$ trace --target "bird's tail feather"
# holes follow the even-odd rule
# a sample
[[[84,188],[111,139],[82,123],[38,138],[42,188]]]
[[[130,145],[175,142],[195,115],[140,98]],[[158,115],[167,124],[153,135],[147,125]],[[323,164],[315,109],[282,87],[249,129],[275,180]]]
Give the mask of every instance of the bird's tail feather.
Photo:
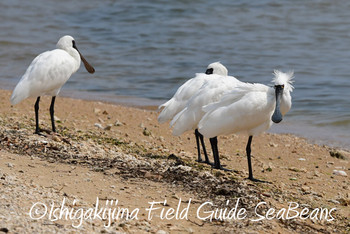
[[[158,121],[159,123],[163,123],[172,119],[176,116],[176,114],[180,112],[184,107],[186,102],[180,100],[180,101],[173,98],[167,102],[161,105],[160,108],[164,107],[164,108],[161,112],[158,117]]]
[[[173,110],[172,105],[174,101],[172,98],[165,103],[159,106],[158,109],[159,110],[163,108],[163,109],[159,115],[158,118],[158,122],[162,124],[163,123],[171,119],[175,114]]]
[[[12,105],[15,105],[19,103],[23,100],[27,98],[28,96],[28,92],[25,91],[27,90],[22,90],[21,88],[22,86],[20,82],[15,88],[11,96],[10,101]]]

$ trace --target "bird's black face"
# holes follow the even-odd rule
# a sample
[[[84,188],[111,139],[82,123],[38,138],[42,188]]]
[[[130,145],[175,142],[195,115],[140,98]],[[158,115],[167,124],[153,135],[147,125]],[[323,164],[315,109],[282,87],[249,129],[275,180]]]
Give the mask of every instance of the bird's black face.
[[[275,91],[276,103],[275,110],[272,116],[272,120],[274,123],[278,123],[282,121],[283,117],[280,111],[280,103],[284,88],[284,85],[275,85]]]
[[[284,87],[284,85],[275,85],[274,87],[275,89],[279,89],[283,91]]]
[[[76,44],[74,40],[72,40],[72,45],[74,49],[78,50],[76,46]]]
[[[95,71],[95,70],[86,60],[82,55],[78,49],[74,40],[72,40],[72,44],[73,48],[77,50],[81,58],[81,59],[83,62],[86,69],[89,73],[94,73]]]
[[[210,75],[208,74],[213,74],[213,68],[208,68],[205,73],[205,74]]]

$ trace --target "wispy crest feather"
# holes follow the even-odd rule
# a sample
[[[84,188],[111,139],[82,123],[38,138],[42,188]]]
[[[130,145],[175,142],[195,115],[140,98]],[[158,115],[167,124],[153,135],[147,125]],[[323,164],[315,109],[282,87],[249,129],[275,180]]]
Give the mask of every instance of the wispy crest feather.
[[[285,73],[278,70],[274,70],[274,73],[273,73],[275,77],[274,78],[272,81],[275,85],[285,85],[285,89],[291,92],[292,92],[294,88],[292,84],[294,83],[294,71],[292,71],[292,70]]]

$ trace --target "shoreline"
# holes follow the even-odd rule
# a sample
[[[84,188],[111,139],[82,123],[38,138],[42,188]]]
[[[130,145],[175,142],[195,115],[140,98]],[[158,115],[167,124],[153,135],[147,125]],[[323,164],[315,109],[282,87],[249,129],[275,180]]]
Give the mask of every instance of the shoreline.
[[[127,106],[128,107],[134,107],[142,109],[153,110],[157,110],[159,105],[163,103],[163,100],[156,100],[145,98],[129,96],[120,96],[108,93],[104,94],[100,92],[92,91],[65,90],[64,90],[59,93],[58,97],[69,98],[77,100],[83,100],[95,102],[102,102],[110,104]],[[15,85],[5,85],[0,90],[1,91],[7,91],[11,93]],[[9,100],[8,101],[10,104]]]
[[[289,117],[287,113],[286,120],[279,124],[273,124],[271,128],[267,131],[268,133],[285,134],[291,134],[301,138],[307,139],[310,143],[332,147],[350,151],[350,144],[342,134],[342,132],[332,132],[333,128],[325,127],[321,128],[313,125],[308,125],[304,123],[300,124],[297,119]],[[158,111],[158,106],[167,100],[158,100],[129,96],[120,96],[108,93],[104,94],[100,92],[88,91],[66,90],[62,90],[58,97],[71,98],[77,100],[84,100],[94,102],[101,102],[115,105],[119,105],[154,111]],[[11,92],[11,85],[7,84],[2,90]]]
[[[325,146],[337,148],[345,150],[350,150],[350,145],[348,141],[346,136],[344,137],[341,132],[335,133],[331,131],[333,129],[328,127],[320,129],[319,127],[315,126],[306,125],[306,124],[301,125],[295,121],[290,121],[286,120],[285,123],[278,124],[274,124],[268,132],[279,134],[291,134],[301,138],[307,139],[308,142],[321,146],[325,145]]]
[[[35,99],[25,100],[14,107],[9,104],[10,91],[2,91],[0,95],[0,177],[3,181],[0,190],[5,200],[0,206],[0,213],[6,214],[0,222],[0,228],[5,228],[11,232],[30,230],[41,233],[74,231],[95,233],[103,231],[170,233],[182,232],[187,233],[198,232],[211,233],[237,232],[241,231],[270,233],[301,232],[305,233],[346,231],[349,227],[350,183],[349,179],[350,169],[350,152],[312,144],[308,140],[289,134],[264,133],[254,138],[252,146],[252,162],[255,177],[270,183],[255,183],[246,179],[248,174],[247,163],[245,152],[246,136],[231,135],[218,137],[220,157],[224,166],[233,170],[228,172],[213,169],[206,165],[196,162],[197,155],[193,133],[189,132],[179,137],[173,137],[167,124],[158,125],[157,120],[158,113],[154,111],[114,104],[61,97],[56,100],[57,134],[47,134],[40,136],[33,134],[35,126],[33,106]],[[131,209],[140,208],[140,220],[121,220],[112,223],[107,229],[102,220],[93,220],[85,222],[79,229],[73,228],[71,220],[52,221],[48,217],[38,220],[33,220],[27,215],[31,208],[37,201],[49,205],[53,201],[57,209],[66,197],[70,206],[75,198],[77,208],[94,207],[97,197],[104,201],[119,199],[120,204]],[[254,214],[255,207],[262,202],[267,202],[257,207],[260,215],[269,209],[280,210],[287,209],[289,202],[294,201],[305,206],[299,208],[316,210],[323,206],[337,211],[332,213],[333,221],[296,218],[287,221],[276,218],[250,222],[251,217],[239,220],[199,220],[194,212],[207,202],[212,202],[210,209],[218,208],[225,209],[227,200],[237,201],[233,198],[241,198],[239,204],[249,214]],[[146,209],[151,201],[165,201],[169,202],[161,207],[176,209],[179,204],[184,207],[192,201],[188,220],[148,219]],[[50,129],[49,105],[51,97],[42,97],[39,114],[41,128]],[[344,171],[346,175],[336,174],[335,171]],[[207,149],[210,153],[209,143],[206,138]],[[9,214],[8,209],[17,210]]]

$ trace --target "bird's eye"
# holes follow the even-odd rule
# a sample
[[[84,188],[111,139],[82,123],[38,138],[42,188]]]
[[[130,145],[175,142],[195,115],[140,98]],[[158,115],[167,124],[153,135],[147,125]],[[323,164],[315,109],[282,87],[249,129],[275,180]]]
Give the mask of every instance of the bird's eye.
[[[275,88],[279,88],[284,89],[284,85],[275,85]]]

